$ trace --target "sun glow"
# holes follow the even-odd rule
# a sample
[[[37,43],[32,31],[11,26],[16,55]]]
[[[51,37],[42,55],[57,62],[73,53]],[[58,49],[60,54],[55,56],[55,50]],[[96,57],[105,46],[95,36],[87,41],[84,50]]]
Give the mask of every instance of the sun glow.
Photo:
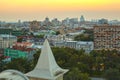
[[[7,10],[11,9],[15,9],[15,7],[21,9],[25,10],[24,9],[30,10],[33,9],[38,9],[45,10],[43,9],[50,10],[72,10],[70,9],[79,10],[83,9],[90,10],[95,10],[100,9],[104,10],[105,9],[109,9],[113,8],[114,9],[118,7],[118,8],[120,8],[119,5],[120,1],[118,0],[117,1],[111,0],[1,0],[0,3],[1,7],[0,9],[3,8],[7,9],[5,10],[9,9]],[[116,5],[117,7],[115,7]]]
[[[75,12],[77,13],[81,11],[87,12],[88,11],[94,12],[94,11],[98,12],[99,11],[110,11],[114,12],[114,11],[118,12],[119,11],[120,13],[120,0],[0,0],[0,16],[2,16],[2,17],[7,15],[9,16],[10,14],[14,16],[15,15],[25,15],[31,13],[32,15],[43,14],[43,15],[49,13],[48,15],[53,13],[61,12],[63,13],[68,11],[69,12]]]

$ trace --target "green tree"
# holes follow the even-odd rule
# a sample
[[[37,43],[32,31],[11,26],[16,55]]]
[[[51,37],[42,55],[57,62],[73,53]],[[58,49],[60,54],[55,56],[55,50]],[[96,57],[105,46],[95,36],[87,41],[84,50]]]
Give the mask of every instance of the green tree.
[[[86,29],[84,33],[87,34],[93,34],[94,32],[95,31],[91,30]]]
[[[82,73],[78,68],[74,68],[72,69],[68,72],[64,78],[64,80],[90,80],[89,75],[86,73]]]
[[[34,56],[33,65],[35,66],[37,64],[39,56],[40,56],[41,50],[39,50],[41,49],[37,50],[35,54],[32,56]]]
[[[111,69],[106,70],[104,74],[104,78],[108,80],[120,80],[120,73],[118,69],[114,69],[110,68]]]
[[[22,42],[23,38],[19,38],[18,37],[17,42]]]
[[[4,61],[5,57],[3,54],[1,57],[0,55],[0,73],[3,69],[4,63],[3,59]]]
[[[76,36],[75,36],[74,40],[79,41],[93,41],[93,36],[89,34],[81,34]]]
[[[59,35],[60,33],[60,31],[56,31],[56,35]]]
[[[33,36],[36,38],[44,38],[44,35],[35,35],[37,36]]]
[[[16,58],[18,59],[15,59],[8,63],[4,65],[4,69],[6,70],[7,69],[13,69],[18,70],[24,73],[31,71],[34,67],[33,62],[34,61],[27,61],[26,59],[20,58]]]

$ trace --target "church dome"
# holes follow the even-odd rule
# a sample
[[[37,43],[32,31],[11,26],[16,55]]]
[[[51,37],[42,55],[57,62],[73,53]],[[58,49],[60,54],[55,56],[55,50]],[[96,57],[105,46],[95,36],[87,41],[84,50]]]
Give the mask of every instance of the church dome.
[[[0,73],[0,80],[29,80],[24,74],[16,70],[6,70]]]

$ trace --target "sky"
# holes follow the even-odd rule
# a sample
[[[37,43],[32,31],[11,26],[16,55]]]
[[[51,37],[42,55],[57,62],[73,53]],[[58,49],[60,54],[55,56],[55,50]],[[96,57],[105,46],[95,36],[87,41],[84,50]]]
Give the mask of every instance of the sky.
[[[116,19],[120,20],[120,0],[0,0],[0,20],[3,21],[18,21],[19,19],[24,21],[35,20],[43,20],[46,18],[44,17],[49,17],[50,19],[57,18],[61,20],[67,18],[65,17],[74,18],[80,18],[81,15],[84,15],[85,19],[88,20],[95,19],[106,18],[112,20]]]

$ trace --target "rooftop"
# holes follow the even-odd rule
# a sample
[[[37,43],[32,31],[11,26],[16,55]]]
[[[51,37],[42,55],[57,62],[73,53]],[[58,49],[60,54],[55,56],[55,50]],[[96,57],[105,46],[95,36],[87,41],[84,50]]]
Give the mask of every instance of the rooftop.
[[[14,70],[6,70],[2,72],[1,72],[0,76],[0,80],[29,80],[25,75],[18,71]]]
[[[27,73],[26,75],[29,77],[33,77],[37,78],[48,79],[53,80],[57,78],[61,75],[62,75],[68,71],[67,69],[63,69],[58,66],[56,62],[51,49],[47,39],[46,39],[43,45],[40,57],[39,57],[36,67],[35,67],[33,71],[32,69],[32,71]]]
[[[0,37],[4,37],[2,38],[7,37],[16,37],[16,36],[5,34],[0,34]]]

